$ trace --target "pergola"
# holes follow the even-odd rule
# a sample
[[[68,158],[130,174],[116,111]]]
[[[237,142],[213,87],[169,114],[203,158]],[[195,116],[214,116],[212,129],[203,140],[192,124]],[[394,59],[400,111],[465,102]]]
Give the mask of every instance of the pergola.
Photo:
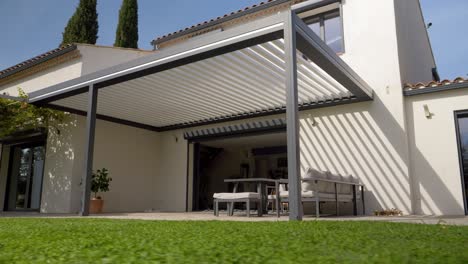
[[[87,116],[85,163],[85,181],[82,202],[81,215],[88,215],[96,119],[101,119],[156,131],[164,131],[286,112],[288,170],[290,213],[290,220],[302,220],[298,111],[302,110],[363,101],[372,100],[372,89],[325,44],[296,14],[303,11],[304,6],[246,23],[228,30],[198,37],[139,59],[55,85],[29,94],[29,102]]]

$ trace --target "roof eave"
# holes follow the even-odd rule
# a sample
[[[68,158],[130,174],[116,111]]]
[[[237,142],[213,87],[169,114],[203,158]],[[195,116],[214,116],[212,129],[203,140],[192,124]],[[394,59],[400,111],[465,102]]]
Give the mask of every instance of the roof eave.
[[[468,88],[468,82],[464,82],[460,83],[455,83],[443,85],[439,85],[437,86],[412,89],[408,89],[403,91],[404,95],[407,96],[411,96],[425,94],[431,93],[448,91],[452,90],[463,89]]]

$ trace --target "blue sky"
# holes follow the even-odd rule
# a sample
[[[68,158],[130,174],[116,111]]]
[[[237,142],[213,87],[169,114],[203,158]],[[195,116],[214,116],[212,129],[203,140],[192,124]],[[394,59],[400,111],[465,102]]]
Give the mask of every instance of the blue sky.
[[[61,40],[61,34],[69,18],[73,13],[79,0],[0,0],[0,35],[2,39],[0,43],[0,70],[49,50],[57,47]],[[464,0],[421,0],[426,21],[434,23],[429,32],[441,78],[453,78],[457,76],[468,77],[468,51],[466,47],[468,42],[467,28],[468,24],[468,1]],[[145,49],[151,49],[149,42],[156,37],[238,9],[247,6],[257,3],[262,0],[173,0],[169,1],[155,0],[139,0],[139,47]],[[113,45],[116,27],[121,0],[98,0],[99,26],[99,36],[97,44],[106,45]]]

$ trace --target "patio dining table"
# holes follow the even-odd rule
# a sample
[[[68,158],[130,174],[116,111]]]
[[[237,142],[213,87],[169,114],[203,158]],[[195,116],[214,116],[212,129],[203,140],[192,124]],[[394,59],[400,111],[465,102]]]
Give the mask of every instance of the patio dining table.
[[[281,179],[259,178],[239,178],[237,179],[225,179],[224,182],[229,183],[234,183],[234,187],[233,192],[237,192],[238,187],[239,183],[249,183],[256,184],[257,188],[257,192],[261,195],[260,203],[260,207],[263,213],[268,213],[267,208],[268,195],[265,187],[270,184],[275,186],[276,204],[275,203],[277,213],[277,217],[280,217],[280,198],[279,185],[289,182],[287,179]]]

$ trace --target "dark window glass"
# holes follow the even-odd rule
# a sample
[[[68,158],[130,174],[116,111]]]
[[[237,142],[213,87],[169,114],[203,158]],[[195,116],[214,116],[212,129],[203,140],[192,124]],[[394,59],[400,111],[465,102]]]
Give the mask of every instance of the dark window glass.
[[[321,29],[320,22],[321,21],[317,20],[314,22],[310,22],[312,23],[308,24],[309,28],[312,29],[313,32],[319,36],[321,36],[321,31],[320,33]]]
[[[40,205],[44,159],[45,151],[43,146],[15,146],[12,150],[12,165],[10,177],[10,182],[8,198],[8,210],[39,209]]]
[[[338,14],[335,14],[324,18],[325,37],[324,40],[330,47],[333,50],[338,53],[343,51],[343,37],[341,19]]]
[[[342,53],[344,52],[342,23],[339,11],[328,13],[315,16],[304,19],[305,23],[311,28],[313,32],[317,34],[331,49],[337,53]]]

